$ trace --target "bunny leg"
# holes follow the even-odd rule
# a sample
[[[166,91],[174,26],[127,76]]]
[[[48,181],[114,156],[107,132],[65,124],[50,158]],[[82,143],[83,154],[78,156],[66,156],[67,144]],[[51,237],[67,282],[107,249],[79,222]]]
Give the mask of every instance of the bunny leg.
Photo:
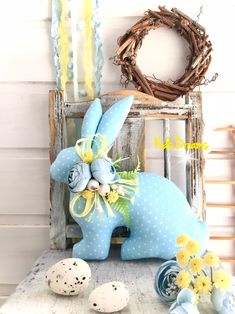
[[[72,256],[78,258],[80,258],[86,260],[103,260],[107,258],[109,253],[110,245],[111,241],[111,237],[113,229],[111,228],[105,228],[102,224],[98,229],[97,225],[95,230],[94,230],[90,228],[82,228],[83,234],[83,238],[80,242],[76,243],[73,247]]]
[[[159,252],[158,246],[157,245],[155,241],[151,239],[135,237],[130,237],[122,244],[121,251],[121,256],[123,260],[128,260],[145,258],[149,258],[153,257],[158,256]]]

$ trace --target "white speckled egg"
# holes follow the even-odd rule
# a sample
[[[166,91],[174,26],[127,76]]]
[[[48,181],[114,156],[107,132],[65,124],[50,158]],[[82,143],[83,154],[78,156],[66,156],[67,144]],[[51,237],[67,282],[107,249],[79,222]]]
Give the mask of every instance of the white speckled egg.
[[[84,260],[77,258],[68,258],[61,261],[50,267],[46,274],[46,282],[49,288],[54,292],[58,294],[65,295],[77,295],[81,293],[88,287],[91,276],[91,271],[89,266]]]
[[[106,313],[118,312],[119,311],[126,307],[129,301],[129,293],[127,289],[124,284],[125,283],[120,282],[117,282],[113,281],[115,282],[110,282],[102,285],[98,287],[94,290],[91,293],[89,297],[89,307],[94,310],[99,312]]]

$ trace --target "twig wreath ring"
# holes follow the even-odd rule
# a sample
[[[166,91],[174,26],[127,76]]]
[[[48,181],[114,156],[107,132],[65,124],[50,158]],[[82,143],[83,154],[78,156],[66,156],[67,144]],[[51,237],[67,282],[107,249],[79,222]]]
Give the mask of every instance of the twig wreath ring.
[[[163,7],[159,6],[159,11],[148,10],[143,17],[135,24],[122,36],[118,40],[119,47],[116,51],[114,58],[114,64],[121,66],[122,77],[126,79],[123,85],[127,86],[129,82],[132,82],[136,88],[140,91],[151,95],[165,101],[173,101],[179,97],[184,95],[191,91],[197,86],[201,85],[208,81],[205,76],[211,61],[212,44],[208,39],[205,28],[182,12],[175,8],[170,11]],[[190,54],[188,64],[182,77],[174,81],[170,80],[164,81],[154,78],[150,78],[143,74],[139,68],[136,62],[137,53],[141,46],[143,40],[150,30],[154,30],[163,26],[174,30],[188,42],[190,50]],[[218,74],[215,74],[211,81],[213,81],[217,78]]]

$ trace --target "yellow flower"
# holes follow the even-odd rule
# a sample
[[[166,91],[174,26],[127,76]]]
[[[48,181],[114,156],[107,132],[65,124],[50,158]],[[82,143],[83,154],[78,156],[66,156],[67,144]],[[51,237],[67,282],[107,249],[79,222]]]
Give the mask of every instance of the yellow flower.
[[[187,249],[183,249],[179,251],[176,254],[176,258],[178,263],[183,266],[187,264],[188,263],[190,258],[190,254],[188,250]]]
[[[119,196],[119,194],[115,191],[111,191],[108,196],[108,202],[110,203],[114,203],[118,200]]]
[[[189,264],[190,271],[195,274],[196,273],[200,273],[202,270],[204,266],[204,262],[202,258],[200,257],[196,257],[192,259]]]
[[[180,247],[182,247],[186,246],[189,240],[189,239],[188,235],[183,233],[184,234],[182,234],[176,238],[176,245]]]
[[[200,294],[199,296],[199,291],[195,288],[193,288],[190,284],[189,288],[194,294],[195,298],[195,302],[193,303],[197,304],[199,302]]]
[[[216,287],[216,288],[220,288],[220,289],[224,290],[228,289],[231,285],[231,278],[227,272],[224,270],[222,269],[214,273],[214,283]]]
[[[94,196],[94,192],[88,190],[84,190],[82,193],[82,197],[86,199],[92,199]]]
[[[130,202],[133,204],[135,200],[135,198],[133,196],[131,199],[130,197]]]
[[[205,254],[204,258],[204,262],[210,266],[213,267],[218,267],[219,263],[219,257],[215,254],[211,252],[209,252]]]
[[[186,246],[186,247],[191,254],[197,254],[201,249],[199,242],[195,240],[189,240]]]
[[[208,277],[204,275],[201,275],[197,277],[195,281],[195,287],[199,292],[200,293],[206,294],[210,292],[212,290],[212,286],[211,282]]]
[[[181,289],[186,288],[188,288],[191,280],[190,278],[190,274],[186,271],[185,270],[181,270],[178,274],[176,278],[176,282],[175,282],[177,286]]]

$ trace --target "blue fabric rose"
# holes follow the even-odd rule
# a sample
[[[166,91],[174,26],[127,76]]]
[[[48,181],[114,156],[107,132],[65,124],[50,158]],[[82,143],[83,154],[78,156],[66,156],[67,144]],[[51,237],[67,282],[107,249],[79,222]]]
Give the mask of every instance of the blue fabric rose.
[[[234,284],[230,291],[223,291],[220,289],[214,288],[211,295],[211,301],[216,311],[220,314],[235,314],[235,286]]]
[[[84,162],[79,162],[75,164],[71,169],[68,176],[68,184],[69,190],[73,193],[75,193],[80,192],[84,190],[88,183],[91,178],[90,165]]]
[[[186,288],[183,288],[179,293],[176,301],[170,308],[169,313],[172,314],[200,314],[197,308],[193,303],[195,302],[195,298],[194,294],[190,289]]]
[[[156,274],[155,279],[155,289],[161,300],[165,303],[169,305],[170,305],[176,300],[179,289],[176,285],[175,282],[177,276],[181,269],[176,261],[172,260],[165,262],[159,267],[159,268]]]
[[[107,159],[103,158],[98,158],[92,162],[91,167],[92,176],[99,182],[102,184],[109,184],[113,183],[119,179],[120,178],[118,174],[117,175],[116,170],[112,163]]]

